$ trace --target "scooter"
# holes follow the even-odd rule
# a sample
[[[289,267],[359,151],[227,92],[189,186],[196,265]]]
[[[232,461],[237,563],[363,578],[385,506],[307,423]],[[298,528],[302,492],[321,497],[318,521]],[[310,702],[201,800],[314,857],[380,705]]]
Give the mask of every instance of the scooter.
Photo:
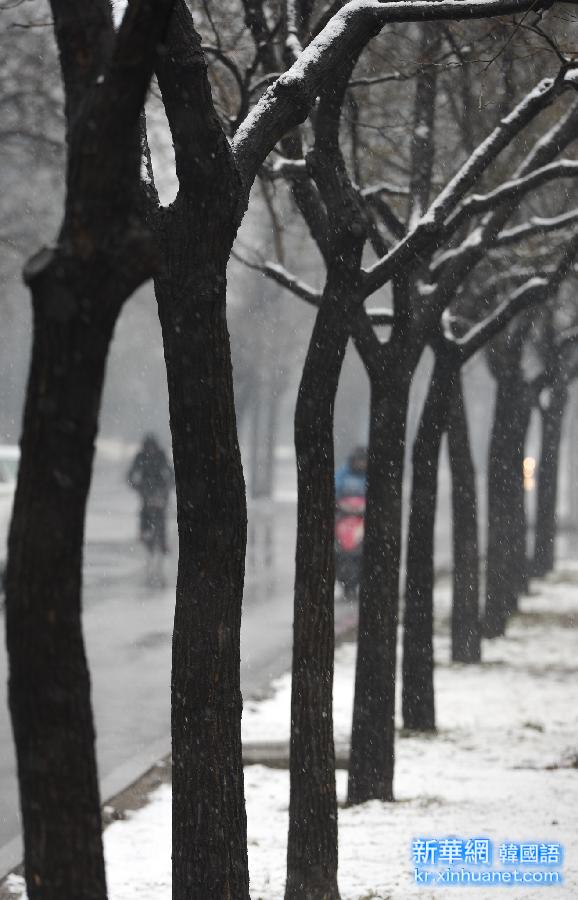
[[[357,591],[359,586],[364,532],[365,500],[364,496],[346,496],[336,500],[335,541],[335,557],[336,581],[343,587],[343,596],[346,601],[352,601],[356,599]]]

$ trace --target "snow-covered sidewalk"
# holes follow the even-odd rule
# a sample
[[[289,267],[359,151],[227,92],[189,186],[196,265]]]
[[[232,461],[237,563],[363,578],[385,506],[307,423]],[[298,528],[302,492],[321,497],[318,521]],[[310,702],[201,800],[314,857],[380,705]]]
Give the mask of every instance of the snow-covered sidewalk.
[[[437,592],[436,692],[439,734],[427,738],[401,733],[397,745],[396,804],[373,803],[339,810],[341,900],[425,898],[440,897],[447,888],[415,885],[410,850],[412,838],[456,836],[466,838],[483,835],[492,839],[496,848],[502,841],[541,841],[561,843],[565,847],[564,884],[549,887],[548,898],[578,898],[578,749],[577,654],[578,578],[571,572],[567,581],[536,583],[534,595],[521,601],[522,613],[511,624],[507,637],[484,645],[484,664],[477,666],[450,665],[447,632],[448,587],[442,584]],[[170,896],[170,786],[164,784],[151,795],[148,805],[106,828],[105,841],[110,900],[168,900]],[[283,897],[288,807],[288,772],[250,765],[245,771],[252,900],[276,900]],[[275,683],[271,699],[246,704],[243,722],[244,740],[253,742],[288,739],[290,678],[286,675]],[[347,744],[351,719],[355,646],[347,643],[337,650],[335,688],[335,730],[337,745]],[[533,898],[543,895],[543,887],[510,886],[508,897]],[[478,900],[495,897],[497,887],[477,887],[472,896]],[[339,799],[345,799],[346,772],[338,771]],[[472,892],[462,885],[453,895],[460,900]],[[10,886],[22,897],[21,880],[13,877]]]

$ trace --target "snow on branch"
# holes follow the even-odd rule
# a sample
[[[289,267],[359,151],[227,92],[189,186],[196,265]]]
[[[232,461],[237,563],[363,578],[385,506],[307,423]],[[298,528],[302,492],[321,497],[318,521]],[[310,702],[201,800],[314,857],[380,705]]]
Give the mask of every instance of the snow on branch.
[[[454,232],[469,219],[475,215],[488,211],[495,207],[500,203],[509,200],[516,200],[522,197],[530,191],[554,179],[575,177],[578,173],[578,161],[568,160],[560,160],[537,169],[523,177],[504,182],[492,191],[485,195],[474,194],[466,198],[446,223],[446,228]]]
[[[547,278],[534,276],[514,292],[510,298],[499,305],[494,312],[480,323],[472,328],[464,337],[455,341],[456,345],[460,350],[461,359],[465,362],[502,330],[518,313],[543,299],[549,283]]]
[[[260,273],[316,308],[320,306],[322,294],[291,273],[283,266],[279,264],[271,262],[258,263],[250,261],[234,251],[232,256],[246,267]]]
[[[433,247],[439,237],[443,235],[446,220],[464,196],[502,151],[537,115],[551,104],[569,85],[565,83],[563,69],[556,78],[543,79],[522,99],[510,114],[503,118],[493,131],[474,151],[426,211],[398,244],[391,249],[387,255],[365,271],[365,288],[369,295],[385,284],[399,267],[405,265],[427,246]],[[444,256],[444,263],[452,256],[460,255],[461,247]],[[462,245],[464,249],[471,249],[471,236],[467,245]]]
[[[307,177],[306,163],[304,159],[293,159],[285,157],[276,158],[273,163],[269,165],[265,164],[261,170],[261,174],[270,180],[300,178]]]
[[[350,0],[332,17],[321,31],[301,53],[290,69],[279,77],[264,93],[237,131],[232,144],[240,173],[248,190],[267,155],[288,130],[305,120],[322,87],[339,69],[345,59],[356,53],[388,23],[414,21],[475,19],[521,12],[542,7],[547,0],[462,0],[403,0],[387,3],[376,0]]]
[[[524,226],[503,231],[503,227],[517,207],[517,198],[500,203],[493,211],[487,213],[482,222],[457,248],[452,248],[437,256],[430,266],[430,274],[436,276],[441,295],[445,295],[454,286],[461,283],[468,273],[473,269],[488,250],[497,246],[502,246],[537,233],[540,229],[529,223]],[[531,172],[548,164],[575,139],[578,133],[578,101],[575,101],[550,130],[537,141],[516,170],[515,179],[523,178]],[[557,82],[563,85],[567,83],[564,75],[558,77]],[[567,220],[563,225],[572,224]]]
[[[382,193],[397,196],[409,196],[409,188],[400,186],[387,181],[383,181],[373,185],[369,186],[361,190],[361,196],[365,199],[369,199],[375,195],[378,195]]]
[[[575,209],[551,218],[537,216],[533,216],[526,223],[501,231],[494,243],[494,246],[500,247],[531,237],[562,229],[575,224],[578,222],[578,209]]]
[[[541,167],[548,163],[571,143],[575,140],[578,130],[578,100],[575,100],[569,107],[565,114],[555,121],[552,127],[543,134],[541,138],[537,140],[530,152],[523,161],[516,172],[514,177],[522,177],[531,171]],[[565,83],[576,88],[575,84],[568,80],[566,72],[564,79]]]
[[[373,86],[386,83],[405,81],[415,77],[415,73],[408,75],[396,71],[373,76],[362,76],[350,80],[349,84],[349,88]]]
[[[261,267],[261,271],[269,278],[277,283],[281,286],[315,307],[319,307],[322,297],[321,293],[315,290],[303,281],[279,264],[268,262]]]
[[[467,360],[507,325],[512,318],[520,312],[539,302],[545,302],[559,287],[562,282],[573,269],[578,251],[578,232],[564,245],[559,263],[549,277],[537,276],[532,277],[521,286],[489,316],[460,339],[455,342],[460,351],[463,362]]]
[[[496,158],[527,125],[569,87],[564,78],[565,71],[563,67],[556,77],[543,79],[527,94],[508,115],[504,117],[492,132],[474,151],[456,175],[441,192],[431,206],[428,212],[433,218],[447,217],[456,205]]]
[[[393,309],[387,308],[371,308],[373,309],[368,309],[366,313],[373,326],[383,326],[392,325],[394,320],[394,313]]]

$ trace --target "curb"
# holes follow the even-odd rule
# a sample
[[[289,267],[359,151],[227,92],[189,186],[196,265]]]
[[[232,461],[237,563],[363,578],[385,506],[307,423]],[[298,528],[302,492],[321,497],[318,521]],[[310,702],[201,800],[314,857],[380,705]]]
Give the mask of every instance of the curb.
[[[160,768],[170,767],[170,736],[154,742],[103,778],[100,783],[101,805],[103,812],[103,824],[108,824],[111,819],[109,812],[105,807],[113,807],[113,813],[125,809],[124,795],[142,781],[144,788],[150,787],[151,773]],[[289,764],[289,748],[287,742],[247,743],[243,748],[243,765],[265,765],[272,768],[287,769]],[[2,887],[6,878],[21,867],[23,856],[22,836],[17,836],[0,848],[0,900],[2,900]],[[345,613],[336,624],[335,635],[337,645],[353,636],[357,623],[357,614],[353,611]],[[342,767],[347,764],[348,750],[336,747],[336,763]]]
[[[100,786],[101,796],[101,808],[114,804],[115,799],[146,776],[160,761],[168,757],[170,748],[170,739],[167,737],[156,741],[149,745],[129,760],[119,766],[101,780]],[[0,848],[0,888],[8,875],[19,869],[22,864],[23,854],[22,836],[17,836]]]

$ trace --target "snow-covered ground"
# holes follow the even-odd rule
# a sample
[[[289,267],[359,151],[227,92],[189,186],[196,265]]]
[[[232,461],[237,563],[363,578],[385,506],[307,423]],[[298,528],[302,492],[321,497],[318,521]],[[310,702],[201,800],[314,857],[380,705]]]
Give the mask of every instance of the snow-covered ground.
[[[548,898],[578,898],[578,730],[576,621],[578,614],[578,570],[562,581],[542,582],[534,586],[534,594],[522,601],[522,614],[512,622],[507,637],[484,645],[484,664],[477,666],[450,665],[447,631],[448,589],[443,583],[438,591],[436,692],[439,734],[431,738],[400,733],[397,747],[396,804],[372,802],[356,808],[339,809],[341,900],[423,898],[440,897],[448,888],[415,885],[410,850],[412,839],[418,837],[490,837],[497,849],[501,842],[551,842],[565,845],[564,884],[548,887]],[[148,805],[106,828],[105,840],[110,900],[170,900],[170,786],[163,785],[152,794]],[[288,772],[253,765],[245,770],[252,900],[276,900],[283,897],[288,803]],[[246,704],[243,727],[245,741],[277,741],[288,737],[290,680],[288,675],[276,681],[271,699]],[[351,716],[355,646],[347,643],[336,651],[335,730],[337,745],[347,744]],[[533,898],[542,895],[544,886],[509,886],[508,897]],[[477,886],[472,896],[478,900],[494,897],[499,888]],[[338,771],[339,799],[345,799],[346,772]],[[453,895],[460,900],[471,892],[462,884]],[[20,879],[11,878],[17,896],[23,896]]]

